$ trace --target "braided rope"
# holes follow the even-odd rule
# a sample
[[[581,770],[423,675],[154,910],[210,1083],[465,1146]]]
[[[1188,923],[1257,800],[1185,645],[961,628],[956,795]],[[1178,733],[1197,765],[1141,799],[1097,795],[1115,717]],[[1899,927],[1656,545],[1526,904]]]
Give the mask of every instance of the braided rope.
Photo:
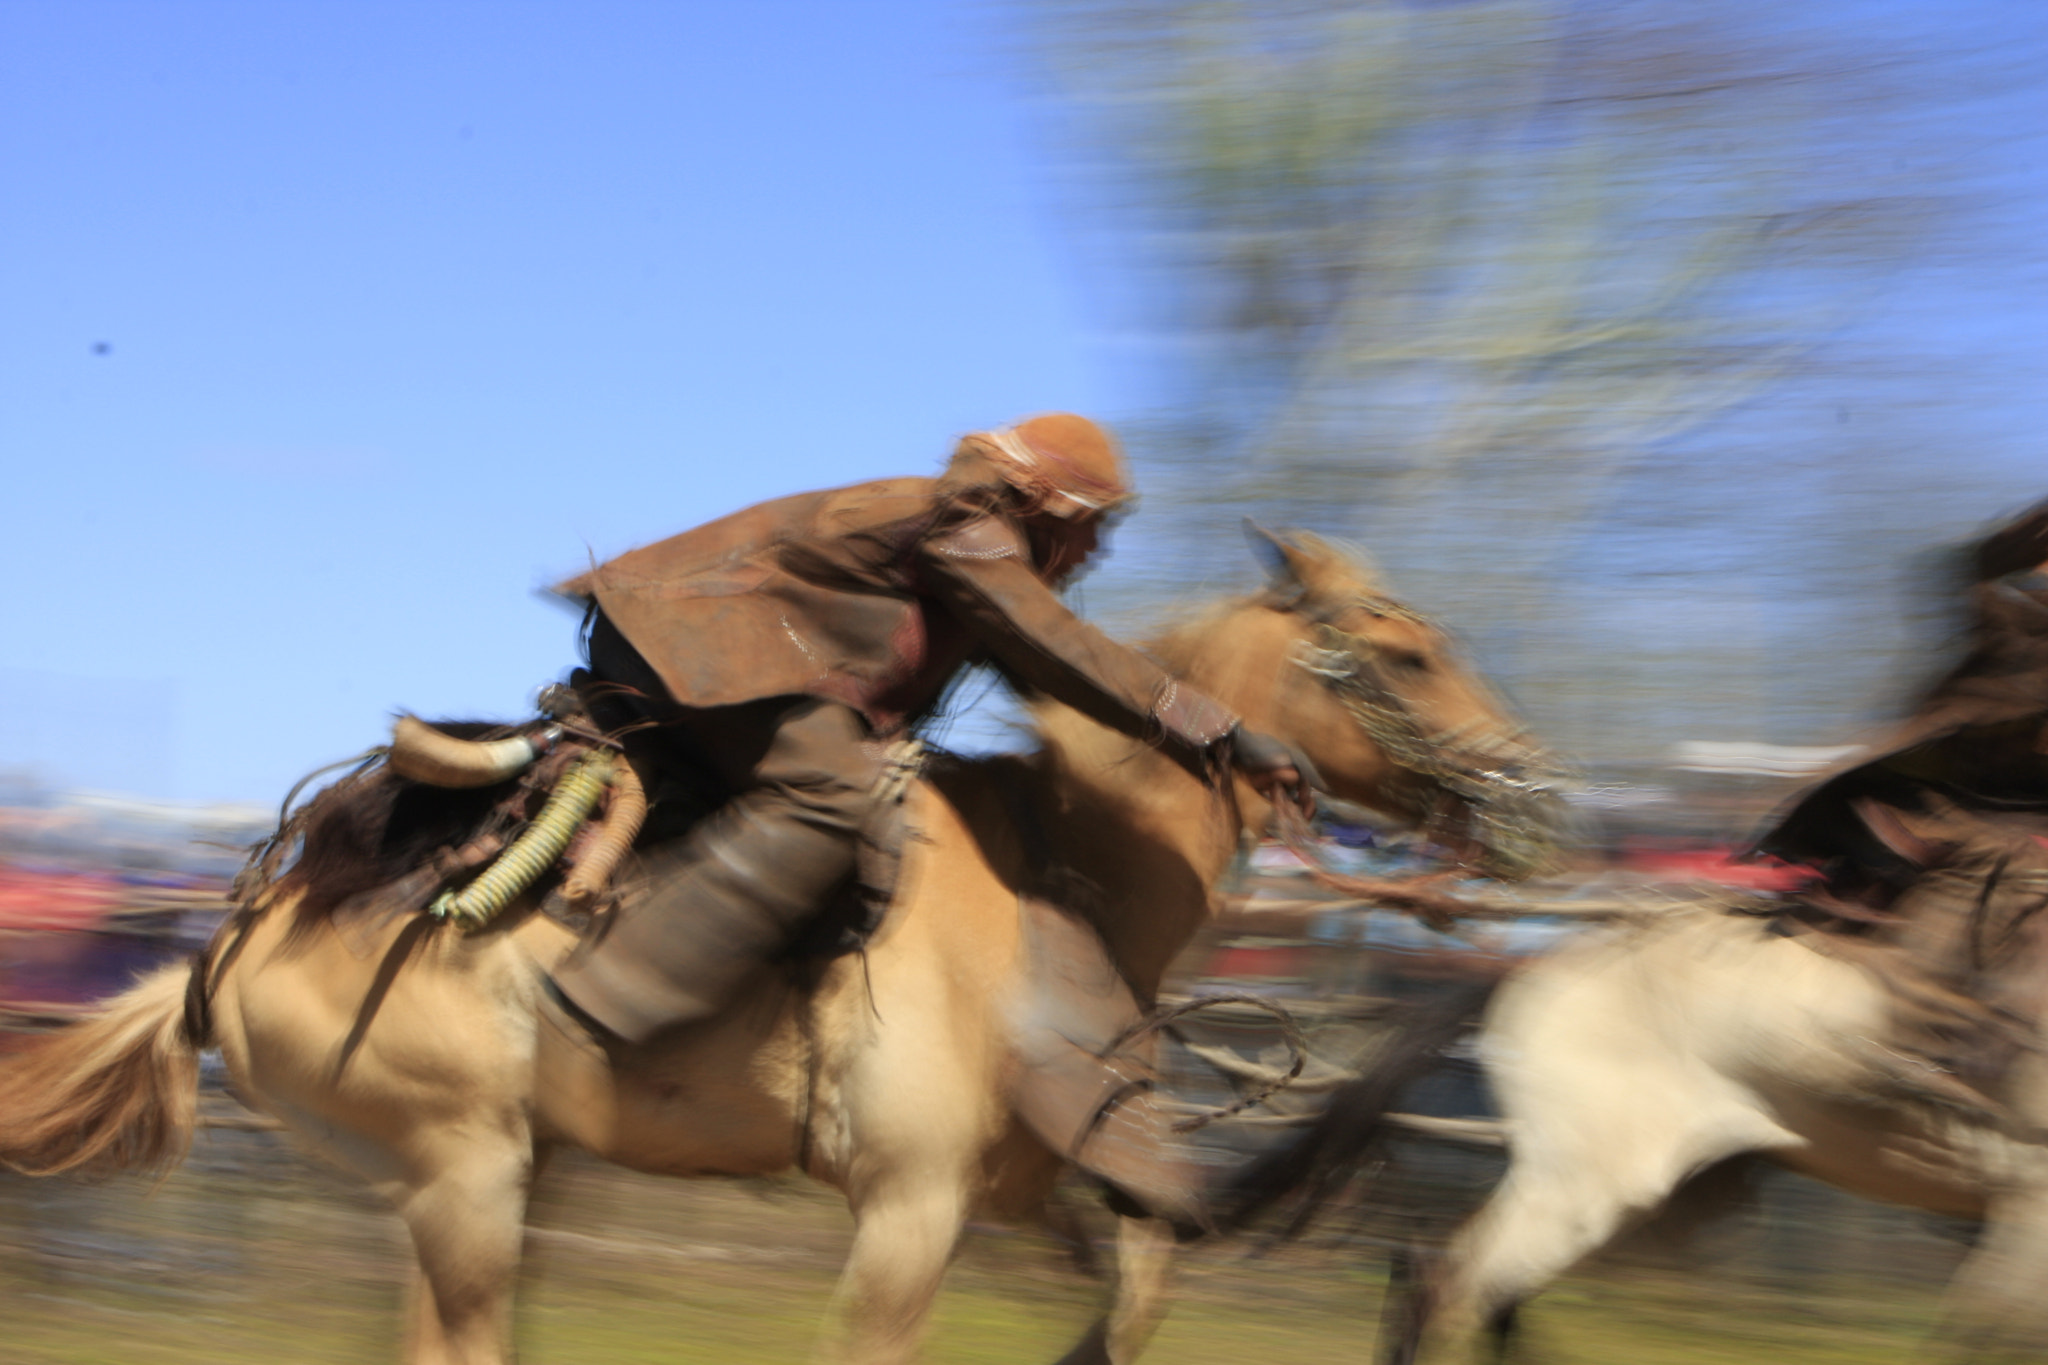
[[[596,835],[582,851],[577,862],[563,884],[563,897],[574,907],[585,907],[604,892],[621,860],[631,848],[644,823],[648,810],[648,797],[632,765],[621,758],[611,768],[612,801],[610,809],[597,826]]]

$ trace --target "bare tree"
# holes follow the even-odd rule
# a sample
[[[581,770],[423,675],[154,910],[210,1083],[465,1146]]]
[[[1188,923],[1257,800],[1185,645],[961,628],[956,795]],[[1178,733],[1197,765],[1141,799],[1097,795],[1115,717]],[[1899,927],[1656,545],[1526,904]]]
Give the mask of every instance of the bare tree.
[[[1696,506],[1740,507],[1740,477],[1705,438],[1728,433],[1746,404],[1814,378],[1818,352],[1855,316],[1942,205],[1919,162],[1907,174],[1853,135],[1853,121],[1894,113],[1912,94],[1896,65],[1822,21],[1802,31],[1759,6],[1388,0],[1073,0],[1047,28],[1050,59],[1094,198],[1137,241],[1144,317],[1174,376],[1176,416],[1141,441],[1178,543],[1205,547],[1244,509],[1359,536],[1400,568],[1402,585],[1474,630],[1547,720],[1596,757],[1646,754],[1674,739],[1674,719],[1728,734],[1788,723],[1768,572],[1724,580],[1685,632],[1644,621],[1595,530],[1616,520],[1698,537],[1705,563],[1717,555]],[[1810,728],[1869,702],[1872,679],[1844,700],[1839,681],[1789,723]],[[1190,562],[1165,557],[1163,578],[1185,579]],[[1610,660],[1587,686],[1586,658]]]

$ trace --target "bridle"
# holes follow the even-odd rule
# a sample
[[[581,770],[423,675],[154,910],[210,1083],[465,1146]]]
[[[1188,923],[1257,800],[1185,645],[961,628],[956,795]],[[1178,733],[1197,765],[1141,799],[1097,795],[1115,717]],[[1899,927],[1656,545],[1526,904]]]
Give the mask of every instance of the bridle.
[[[1388,676],[1383,649],[1371,638],[1342,629],[1335,621],[1351,610],[1362,610],[1377,618],[1408,621],[1436,630],[1428,617],[1386,597],[1364,596],[1304,615],[1312,625],[1313,639],[1296,644],[1291,660],[1334,696],[1385,757],[1420,781],[1403,786],[1396,795],[1400,813],[1428,831],[1462,820],[1465,833],[1485,851],[1488,868],[1511,875],[1531,870],[1545,861],[1554,844],[1543,810],[1563,774],[1554,761],[1521,728],[1483,721],[1430,731]]]

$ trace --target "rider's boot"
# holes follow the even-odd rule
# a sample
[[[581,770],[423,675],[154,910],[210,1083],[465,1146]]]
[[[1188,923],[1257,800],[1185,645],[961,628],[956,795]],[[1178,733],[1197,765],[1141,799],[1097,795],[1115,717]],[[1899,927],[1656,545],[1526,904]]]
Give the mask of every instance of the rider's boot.
[[[1857,965],[1885,990],[1887,1009],[1883,1027],[1867,1035],[1846,1036],[1841,1040],[1875,1089],[1909,1102],[1928,1106],[2027,1141],[2040,1140],[2039,1127],[2019,1114],[2001,1097],[2007,1070],[2022,1053],[2039,1049],[2034,1026],[1990,1005],[1931,972],[1898,945],[1829,934],[1809,934],[1816,950]]]
[[[2004,1098],[2008,1073],[2022,1055],[2040,1050],[2036,1029],[2030,1024],[1976,998],[1930,980],[1906,982],[1891,978],[1893,1008],[1889,1037],[1871,1041],[1874,1065],[1888,1087],[1908,1098],[1953,1112],[2024,1141],[2041,1141],[2045,1135],[2039,1125],[2017,1112]]]
[[[1027,990],[1013,1011],[1012,1042],[1019,1065],[1011,1096],[1017,1115],[1043,1143],[1149,1215],[1169,1219],[1183,1238],[1211,1230],[1213,1223],[1192,1148],[1176,1134],[1156,1095],[1151,1039],[1139,1040],[1129,1036],[1145,1017],[1100,937],[1083,923],[1038,899],[1026,899],[1022,908],[1031,967]]]
[[[776,816],[774,793],[748,793],[713,816],[677,849],[645,859],[643,885],[612,918],[603,935],[556,971],[550,986],[572,1009],[565,1013],[627,1043],[640,1043],[665,1030],[711,1017],[729,1001],[745,979],[778,953],[849,875],[857,851],[835,836]]]

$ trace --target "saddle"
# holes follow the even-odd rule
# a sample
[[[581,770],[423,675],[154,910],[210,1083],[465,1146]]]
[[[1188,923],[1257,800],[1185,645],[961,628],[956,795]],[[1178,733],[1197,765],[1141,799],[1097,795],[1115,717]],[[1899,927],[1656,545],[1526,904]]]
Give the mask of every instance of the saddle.
[[[621,745],[607,735],[634,732],[633,712],[578,669],[568,685],[543,689],[536,719],[509,728],[477,722],[427,722],[401,715],[380,767],[357,773],[325,792],[288,823],[315,857],[302,880],[324,884],[336,923],[354,938],[367,938],[397,915],[422,912],[476,931],[487,929],[518,896],[537,891],[542,913],[582,935],[651,896],[652,883],[635,868],[656,865],[730,795],[712,772],[676,749],[671,735],[662,749]],[[925,759],[915,741],[891,745],[881,772],[884,798],[863,841],[857,877],[834,892],[780,955],[787,958],[830,957],[858,950],[876,933],[893,891],[906,831],[902,802]],[[388,808],[369,842],[341,810],[372,796],[377,787]],[[345,861],[377,878],[372,887],[336,887]],[[394,846],[411,851],[404,869],[392,868]],[[601,729],[586,698],[612,721]]]

